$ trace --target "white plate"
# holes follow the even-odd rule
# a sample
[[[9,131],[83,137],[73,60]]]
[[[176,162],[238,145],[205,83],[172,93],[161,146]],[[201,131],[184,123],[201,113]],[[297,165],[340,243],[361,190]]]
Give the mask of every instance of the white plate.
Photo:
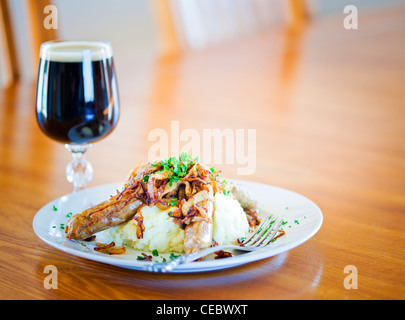
[[[230,258],[218,259],[207,258],[203,261],[194,262],[181,265],[172,272],[198,272],[224,269],[267,258],[289,250],[301,244],[309,239],[318,231],[322,224],[323,218],[321,210],[312,201],[301,195],[281,188],[263,184],[245,181],[234,181],[244,185],[257,195],[261,207],[266,208],[266,212],[284,217],[285,224],[281,227],[286,233],[267,248],[248,253],[240,254]],[[77,241],[66,239],[63,227],[66,223],[71,213],[75,214],[103,201],[123,186],[122,182],[90,188],[63,196],[49,203],[39,210],[33,219],[33,228],[38,237],[51,246],[68,253],[84,258],[125,268],[143,270],[148,262],[136,259],[141,255],[141,251],[130,249],[123,255],[108,255],[94,251],[94,242]],[[164,256],[168,260],[168,255],[160,254],[155,260],[161,262]]]

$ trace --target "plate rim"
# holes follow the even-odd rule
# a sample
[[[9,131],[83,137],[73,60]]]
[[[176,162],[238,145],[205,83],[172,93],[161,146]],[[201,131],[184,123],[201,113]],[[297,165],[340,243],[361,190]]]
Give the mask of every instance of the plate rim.
[[[260,250],[235,256],[231,258],[214,260],[202,261],[184,264],[177,267],[170,273],[183,273],[206,272],[230,268],[265,259],[296,248],[310,239],[319,231],[323,223],[323,214],[319,206],[310,199],[303,195],[293,191],[280,187],[255,181],[235,179],[226,179],[230,181],[243,184],[253,184],[262,187],[277,189],[278,191],[285,192],[300,198],[309,203],[318,216],[318,222],[309,233],[290,244],[274,248],[270,250]],[[38,221],[43,211],[54,203],[61,200],[63,197],[79,195],[81,193],[88,193],[93,192],[99,189],[111,188],[122,185],[122,181],[118,182],[103,184],[84,189],[76,193],[72,192],[61,196],[47,203],[38,210],[33,218],[32,225],[35,234],[44,242],[56,249],[82,258],[119,267],[148,272],[145,268],[151,262],[129,259],[121,259],[117,256],[112,256],[91,252],[91,253],[73,248],[53,242],[43,236],[39,229]],[[77,242],[74,240],[64,239],[67,241]]]

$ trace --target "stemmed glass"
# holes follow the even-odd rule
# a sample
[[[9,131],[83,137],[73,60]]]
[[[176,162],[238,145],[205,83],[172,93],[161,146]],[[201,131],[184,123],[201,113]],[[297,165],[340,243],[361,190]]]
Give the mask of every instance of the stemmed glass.
[[[65,144],[66,149],[72,153],[73,159],[66,167],[66,179],[73,184],[75,191],[85,188],[86,184],[92,179],[93,173],[92,165],[85,158],[85,153],[92,143],[106,137],[116,126],[119,116],[119,99],[113,57],[112,47],[109,42],[97,41],[49,41],[41,45],[37,84],[36,101],[36,116],[39,126],[44,133],[52,139]]]

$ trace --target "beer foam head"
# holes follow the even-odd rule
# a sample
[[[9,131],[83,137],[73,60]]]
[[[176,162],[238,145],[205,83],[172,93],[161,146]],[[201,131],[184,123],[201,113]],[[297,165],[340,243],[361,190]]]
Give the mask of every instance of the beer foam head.
[[[52,61],[65,62],[80,62],[87,58],[91,58],[91,60],[96,61],[111,58],[113,54],[111,45],[109,42],[97,41],[49,41],[51,42],[46,42],[41,45],[40,58]]]

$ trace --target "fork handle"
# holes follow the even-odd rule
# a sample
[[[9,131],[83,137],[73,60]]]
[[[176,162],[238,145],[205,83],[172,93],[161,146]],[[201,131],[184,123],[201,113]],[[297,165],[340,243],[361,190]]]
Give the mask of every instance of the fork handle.
[[[194,261],[210,254],[218,251],[227,249],[232,248],[241,250],[245,250],[244,249],[243,247],[238,247],[234,245],[223,245],[215,247],[210,247],[203,250],[199,251],[186,255],[180,257],[175,259],[166,265],[161,271],[162,272],[169,272],[171,271],[179,265],[182,264]],[[246,251],[250,251],[252,250],[248,250]]]
[[[171,271],[179,265],[193,261],[203,257],[220,250],[230,249],[231,248],[244,251],[252,251],[256,248],[246,247],[242,247],[234,245],[222,245],[217,247],[212,247],[186,255],[181,256],[173,260],[168,263],[151,263],[146,266],[146,271],[159,272],[163,272],[163,273]]]
[[[201,251],[197,252],[186,255],[181,256],[167,263],[153,263],[153,262],[147,265],[145,269],[148,271],[157,272],[161,272],[165,273],[171,271],[179,265],[182,264],[192,261],[196,260],[202,256],[209,254],[209,253],[201,255]],[[201,256],[199,257],[196,256]]]
[[[162,268],[161,272],[169,272],[171,271],[179,265],[193,261],[199,258],[198,255],[199,252],[195,252],[188,255],[181,256],[175,259],[170,262],[165,266]]]

